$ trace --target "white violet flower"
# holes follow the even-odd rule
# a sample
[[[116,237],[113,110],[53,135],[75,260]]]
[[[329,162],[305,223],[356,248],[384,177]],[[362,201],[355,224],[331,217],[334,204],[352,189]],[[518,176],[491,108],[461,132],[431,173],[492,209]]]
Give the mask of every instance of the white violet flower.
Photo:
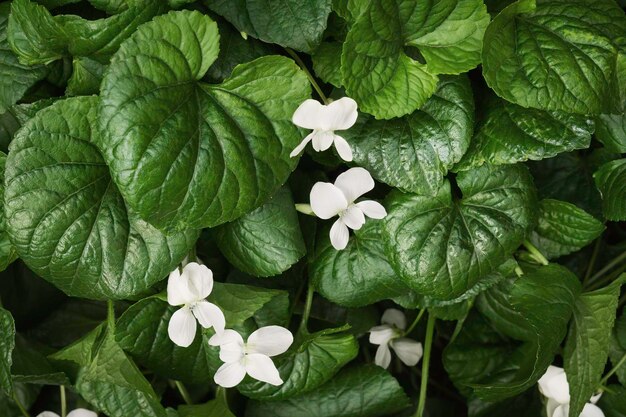
[[[170,273],[167,288],[167,295],[168,303],[173,306],[184,306],[172,315],[168,327],[168,333],[171,340],[178,346],[187,347],[193,342],[196,332],[196,319],[203,328],[213,327],[218,334],[224,331],[225,325],[225,318],[223,312],[215,305],[205,300],[211,292],[213,287],[213,278],[212,271],[205,266],[192,261],[184,267],[181,275],[178,268]]]
[[[295,157],[305,148],[308,143],[312,141],[313,148],[318,152],[328,150],[333,143],[340,157],[346,161],[353,161],[352,152],[348,143],[344,138],[334,133],[337,130],[344,130],[348,129],[354,125],[358,117],[357,104],[352,98],[344,97],[327,105],[324,105],[315,100],[309,99],[304,101],[293,114],[292,120],[294,124],[300,127],[313,130],[292,152],[290,156]]]
[[[391,361],[391,355],[390,348],[393,349],[401,361],[408,366],[415,366],[419,361],[423,354],[423,348],[421,343],[403,336],[406,325],[406,317],[401,311],[392,308],[385,311],[381,319],[382,325],[376,326],[370,329],[370,334],[369,341],[373,344],[379,345],[375,357],[375,364],[384,368],[388,367]]]
[[[210,346],[220,346],[220,358],[224,363],[217,371],[214,377],[215,383],[222,387],[229,388],[236,386],[243,380],[246,374],[257,380],[277,386],[283,383],[278,371],[271,358],[272,357],[284,353],[293,344],[293,335],[288,329],[278,326],[265,326],[251,333],[246,343],[240,334],[234,330],[228,329],[221,334],[214,335],[209,341]]]
[[[570,401],[569,386],[564,369],[556,366],[549,366],[545,374],[538,381],[539,391],[547,398],[546,407],[547,417],[568,417],[569,413],[569,405]],[[586,405],[579,417],[604,417],[604,414],[600,408],[595,405],[602,395],[599,394],[592,397]]]
[[[86,409],[79,408],[72,411],[67,414],[67,417],[97,417],[97,413],[94,412]],[[38,417],[60,417],[59,415],[53,412],[49,411],[45,411],[35,416]]]
[[[322,219],[329,219],[335,216],[339,216],[338,220],[334,223],[330,231],[330,239],[334,248],[338,250],[346,249],[349,238],[349,229],[359,230],[365,222],[365,216],[376,219],[383,219],[387,214],[385,209],[380,203],[370,200],[362,201],[355,203],[356,199],[374,188],[374,181],[368,171],[363,168],[356,167],[348,170],[337,177],[334,183],[318,182],[312,188],[310,194],[310,206],[315,215]]]

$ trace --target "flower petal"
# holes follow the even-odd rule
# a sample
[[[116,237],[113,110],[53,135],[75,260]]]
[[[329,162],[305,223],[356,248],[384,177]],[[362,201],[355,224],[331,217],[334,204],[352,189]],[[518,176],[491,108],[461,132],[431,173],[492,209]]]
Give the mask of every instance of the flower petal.
[[[551,417],[554,415],[556,410],[556,409],[562,405],[553,399],[549,398],[546,402],[546,415],[547,417]]]
[[[365,200],[367,201],[362,201],[357,203],[356,205],[367,217],[375,219],[380,219],[384,218],[387,214],[386,209],[379,203],[375,201],[369,200]]]
[[[72,411],[67,414],[67,417],[97,417],[97,413],[94,412],[86,409],[80,408],[79,408]]]
[[[183,307],[175,312],[170,319],[168,326],[168,334],[170,339],[177,345],[183,347],[187,347],[192,344],[196,333],[196,320],[190,309],[187,307]]]
[[[204,300],[211,292],[213,287],[213,274],[211,270],[204,265],[201,265],[195,262],[191,262],[184,267],[182,274],[182,276],[187,278],[189,282],[189,290],[195,297],[194,301]]]
[[[350,205],[348,209],[343,212],[341,216],[341,220],[343,221],[346,226],[354,230],[359,230],[365,223],[365,217],[361,209],[360,209],[354,205]]]
[[[348,207],[348,203],[342,191],[331,183],[322,182],[318,182],[311,188],[310,197],[311,208],[317,217],[324,219],[332,218]]]
[[[388,368],[391,361],[391,353],[387,344],[381,344],[377,349],[374,362],[377,365],[384,368]]]
[[[273,325],[259,328],[250,335],[247,341],[246,346],[249,353],[258,353],[263,354],[269,357],[275,356],[284,353],[290,347],[293,342],[293,335],[289,330],[283,327]]]
[[[376,345],[385,344],[389,343],[390,340],[397,336],[397,332],[394,328],[389,325],[382,325],[373,327],[369,330],[370,334],[369,338],[369,342]]]
[[[361,196],[374,188],[375,183],[369,172],[365,169],[360,167],[354,167],[339,175],[333,184],[340,189],[349,203],[351,203]]]
[[[211,346],[219,346],[230,343],[237,343],[243,346],[244,342],[242,336],[236,331],[231,329],[227,329],[221,334],[216,334],[211,337],[207,343]]]
[[[344,222],[339,218],[333,225],[330,230],[330,240],[333,247],[337,250],[343,250],[347,246],[349,239],[349,231],[347,227]]]
[[[354,125],[358,117],[358,106],[355,100],[348,97],[344,97],[334,101],[327,105],[323,110],[323,120],[324,122],[323,127],[328,130],[344,130],[348,129]]]
[[[60,417],[59,415],[53,412],[49,411],[44,411],[40,413],[35,417]]]
[[[277,386],[282,384],[283,382],[276,367],[273,362],[268,356],[258,353],[246,355],[245,366],[246,371],[252,378]]]
[[[584,407],[582,412],[579,417],[605,417],[605,415],[601,409],[597,406],[596,405],[591,403],[587,403]]]
[[[290,157],[292,158],[296,156],[302,152],[306,146],[312,139],[315,133],[313,132],[312,132],[304,138],[298,146],[290,153]]]
[[[323,113],[326,106],[315,100],[311,99],[307,99],[297,108],[292,117],[292,122],[297,126],[308,129],[319,129],[322,125],[321,121],[324,117]]]
[[[246,373],[246,369],[241,362],[237,361],[237,362],[226,363],[221,366],[217,371],[214,377],[214,382],[218,385],[225,388],[231,388],[239,384],[244,378]]]
[[[399,329],[403,330],[406,329],[406,317],[404,313],[397,309],[391,308],[386,310],[383,314],[381,318],[381,323],[386,324],[392,325]]]
[[[195,303],[192,312],[202,327],[207,328],[213,327],[216,333],[220,334],[224,331],[225,325],[225,318],[223,313],[219,307],[207,301],[202,301]]]
[[[329,131],[316,131],[313,135],[312,141],[312,145],[315,151],[319,152],[324,151],[330,148],[333,143],[335,135]]]
[[[568,403],[566,404],[561,404],[557,406],[554,410],[551,415],[551,417],[568,417],[569,413],[569,405]]]
[[[334,145],[337,152],[341,159],[347,162],[351,162],[353,159],[353,154],[351,149],[347,141],[342,137],[338,135],[334,135]]]
[[[167,286],[167,293],[168,303],[174,306],[183,305],[194,301],[194,296],[189,290],[187,278],[182,277],[178,268],[170,273]]]
[[[423,353],[423,348],[421,343],[411,339],[407,338],[400,338],[396,339],[393,339],[390,343],[391,348],[393,349],[399,358],[405,365],[410,366],[415,366],[419,361],[422,357]]]
[[[566,404],[570,402],[569,387],[566,376],[565,371],[561,368],[553,366],[550,366],[542,377],[538,381],[540,391],[545,397],[554,399],[560,404]]]

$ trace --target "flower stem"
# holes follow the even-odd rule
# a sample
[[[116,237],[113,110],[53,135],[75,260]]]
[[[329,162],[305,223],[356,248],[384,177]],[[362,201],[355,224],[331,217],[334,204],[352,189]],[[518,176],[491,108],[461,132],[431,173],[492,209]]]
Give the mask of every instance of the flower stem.
[[[412,323],[406,331],[404,332],[404,336],[405,336],[411,333],[411,332],[416,326],[420,320],[426,310],[427,309],[422,309],[418,314]]]
[[[601,242],[601,238],[597,238],[595,243],[591,258],[586,271],[583,281],[583,286],[585,286],[591,276],[591,272],[592,273],[595,266],[595,264],[599,251]]]
[[[298,55],[294,51],[289,48],[285,48],[288,54],[292,57],[305,73],[311,84],[325,104],[329,104],[329,100],[322,91],[320,87],[304,63]]]
[[[549,262],[545,257],[530,241],[526,240],[523,243],[523,245],[529,252],[533,259],[535,259],[539,264],[544,265],[544,266],[549,264]]]
[[[600,384],[602,386],[604,386],[610,377],[626,362],[626,353],[625,353],[615,366],[601,379]]]
[[[307,289],[307,295],[306,302],[303,313],[300,326],[300,331],[308,332],[307,325],[310,314],[310,310],[311,310],[314,292],[313,287],[310,282]]]
[[[177,380],[173,382],[175,383],[175,385],[181,396],[187,405],[193,405],[193,402],[188,391],[182,382],[181,382]]]
[[[24,417],[31,417],[27,410],[26,410],[17,397],[16,393],[14,392],[12,396],[13,401],[14,401],[21,413]]]
[[[113,331],[115,328],[115,316],[114,301],[112,300],[108,300],[107,303],[107,324],[109,327],[109,331]]]
[[[429,314],[428,319],[426,333],[425,346],[424,355],[422,359],[422,371],[418,404],[414,417],[423,417],[424,415],[426,400],[429,371],[429,364],[434,332],[435,318],[434,314]]]
[[[67,413],[67,408],[66,395],[65,386],[61,384],[60,388],[60,392],[61,410],[61,417],[66,417]]]
[[[587,283],[589,287],[590,287],[604,275],[612,269],[618,265],[626,259],[626,252],[623,252],[607,264],[589,279]],[[621,265],[622,269],[626,265]],[[595,285],[596,287],[599,285]]]

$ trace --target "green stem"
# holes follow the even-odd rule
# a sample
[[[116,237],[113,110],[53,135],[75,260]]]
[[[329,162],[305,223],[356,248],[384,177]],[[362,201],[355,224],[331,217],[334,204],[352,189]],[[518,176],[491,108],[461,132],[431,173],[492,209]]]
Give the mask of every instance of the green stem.
[[[626,362],[626,353],[625,353],[615,366],[604,376],[600,382],[600,386],[604,386],[610,377]]]
[[[14,391],[12,397],[13,399],[21,413],[24,417],[31,417],[27,410],[26,410],[17,397],[17,396]]]
[[[530,254],[536,261],[542,265],[547,265],[550,263],[549,262],[545,257],[530,241],[526,240],[523,242],[523,246],[528,250]]]
[[[429,372],[429,364],[434,332],[435,318],[434,314],[429,314],[428,319],[426,333],[425,346],[424,355],[422,359],[422,371],[418,404],[414,417],[423,417],[425,409],[427,391]]]
[[[422,309],[418,314],[413,322],[409,327],[404,333],[404,337],[405,336],[411,333],[411,332],[416,326],[420,320],[426,310],[427,309]]]
[[[288,54],[292,57],[305,73],[311,84],[325,104],[329,104],[329,100],[322,91],[320,87],[317,82],[309,71],[304,63],[298,55],[294,51],[289,48],[285,48]]]
[[[115,328],[115,316],[114,301],[112,300],[108,300],[107,303],[107,324],[112,332]]]
[[[615,258],[601,269],[588,280],[588,286],[592,284],[616,266],[620,264],[622,261],[626,260],[626,252],[624,252]]]
[[[591,276],[591,272],[592,273],[595,266],[595,264],[599,251],[601,242],[601,238],[597,238],[594,247],[591,259],[588,265],[583,281],[583,286],[585,286]]]
[[[188,391],[182,382],[175,380],[177,381],[174,381],[175,385],[181,396],[187,405],[193,405],[193,402]]]
[[[307,290],[307,295],[306,302],[303,313],[300,326],[300,331],[308,332],[307,327],[308,320],[309,318],[312,305],[313,297],[314,293],[313,286],[309,283]]]
[[[67,408],[66,395],[65,386],[61,385],[60,388],[61,411],[61,417],[66,417],[67,413]]]

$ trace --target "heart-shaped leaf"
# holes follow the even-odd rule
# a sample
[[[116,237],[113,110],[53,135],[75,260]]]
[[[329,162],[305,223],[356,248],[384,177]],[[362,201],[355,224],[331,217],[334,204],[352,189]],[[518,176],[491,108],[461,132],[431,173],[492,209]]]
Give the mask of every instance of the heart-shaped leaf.
[[[229,79],[218,85],[211,85],[199,82],[218,55],[219,41],[216,24],[207,16],[195,11],[177,11],[158,17],[137,30],[121,47],[113,58],[102,84],[100,123],[104,134],[100,145],[115,181],[129,206],[149,222],[162,229],[199,228],[214,226],[235,219],[264,203],[285,181],[298,161],[288,156],[301,139],[299,131],[291,122],[291,117],[298,105],[310,95],[310,87],[305,75],[290,59],[277,56],[267,56],[236,67]]]
[[[626,220],[626,158],[610,162],[601,166],[599,170],[594,173],[594,179],[596,184],[602,195],[602,202],[603,212],[606,219],[614,221],[622,221]]]
[[[604,144],[606,148],[613,152],[620,153],[626,153],[626,113],[621,114],[610,114],[600,115],[596,117],[595,122],[596,126],[595,135],[598,140]]]
[[[450,180],[446,180],[435,196],[419,194],[406,194],[394,191],[385,199],[388,212],[383,230],[383,237],[389,260],[404,281],[419,294],[447,301],[460,296],[507,259],[522,242],[535,223],[536,194],[529,171],[521,165],[511,165],[496,167],[485,165],[476,169],[459,173],[456,178],[462,197],[453,197]]]
[[[11,375],[12,357],[13,350],[15,346],[15,324],[12,316],[10,312],[0,307],[0,328],[3,336],[0,340],[0,389],[7,394],[11,393],[13,386]]]
[[[185,257],[198,235],[197,231],[188,231],[165,235],[129,211],[112,181],[107,167],[94,143],[98,134],[96,119],[97,97],[80,97],[60,101],[41,111],[24,125],[11,144],[6,166],[5,212],[8,232],[20,256],[30,268],[69,295],[98,299],[125,298],[143,291],[164,278]]]

